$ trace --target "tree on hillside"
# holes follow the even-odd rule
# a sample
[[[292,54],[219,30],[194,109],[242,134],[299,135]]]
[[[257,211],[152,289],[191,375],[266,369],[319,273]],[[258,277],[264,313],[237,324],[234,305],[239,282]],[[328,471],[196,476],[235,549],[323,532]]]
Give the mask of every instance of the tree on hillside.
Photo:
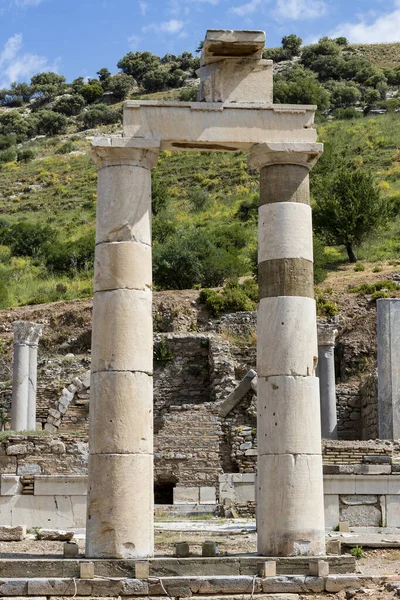
[[[349,261],[353,263],[357,261],[355,250],[373,231],[386,222],[388,215],[387,203],[382,196],[380,190],[375,181],[372,173],[358,169],[352,169],[345,167],[341,167],[330,177],[320,178],[314,188],[316,203],[314,211],[314,224],[317,232],[322,234],[328,244],[345,246],[348,255]]]
[[[316,104],[319,110],[323,111],[329,108],[330,100],[329,91],[322,87],[318,82],[315,74],[307,70],[301,65],[290,65],[274,77],[274,103],[303,104]]]
[[[140,83],[147,72],[156,69],[160,64],[160,58],[150,52],[128,52],[123,58],[118,61],[117,66],[120,69],[125,73],[132,76],[137,81]]]
[[[283,37],[281,42],[284,50],[288,51],[291,57],[300,55],[300,48],[302,44],[303,39],[294,34],[291,34]]]

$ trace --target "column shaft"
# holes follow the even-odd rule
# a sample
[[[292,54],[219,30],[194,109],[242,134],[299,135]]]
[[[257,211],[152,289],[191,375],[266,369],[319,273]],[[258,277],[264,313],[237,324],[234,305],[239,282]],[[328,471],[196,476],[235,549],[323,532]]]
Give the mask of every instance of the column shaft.
[[[400,438],[400,299],[377,299],[378,348],[378,407],[379,435],[380,439],[387,439],[396,440]]]
[[[25,431],[27,427],[28,392],[29,388],[29,346],[26,344],[15,343],[14,347],[12,397],[11,426],[12,431]]]
[[[334,355],[334,346],[319,345],[318,350],[318,375],[320,386],[321,423],[322,438],[327,439],[337,439],[337,422],[335,370]]]
[[[35,345],[31,345],[29,348],[29,370],[28,393],[27,420],[27,429],[31,431],[36,430],[36,404],[37,382],[37,361],[38,347]]]
[[[259,154],[261,177],[259,220],[259,281],[260,299],[257,319],[258,435],[257,507],[258,553],[269,556],[290,555],[319,555],[325,552],[325,544],[319,389],[315,371],[318,353],[317,346],[316,311],[313,288],[313,262],[311,209],[309,205],[309,179],[307,166],[300,164],[274,164],[274,158],[269,151],[263,164]]]
[[[153,152],[150,159],[146,150],[129,150],[129,156],[120,156],[114,148],[100,166],[98,187],[97,224],[95,260],[95,288],[93,308],[91,391],[89,433],[90,454],[89,458],[86,556],[96,558],[132,558],[153,556],[153,453],[152,366],[153,362],[151,241],[151,171],[158,154]]]

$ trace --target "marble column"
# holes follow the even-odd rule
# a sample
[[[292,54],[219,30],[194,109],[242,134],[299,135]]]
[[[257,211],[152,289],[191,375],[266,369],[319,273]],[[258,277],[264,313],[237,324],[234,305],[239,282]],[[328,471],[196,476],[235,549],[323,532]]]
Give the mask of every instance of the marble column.
[[[384,439],[396,440],[400,439],[400,299],[377,299],[378,352],[378,404],[379,438]]]
[[[257,510],[258,554],[269,556],[322,555],[325,551],[325,540],[319,385],[315,372],[318,358],[316,316],[313,282],[312,222],[309,189],[309,171],[322,151],[322,144],[270,144],[255,145],[249,160],[249,165],[260,169],[259,246],[259,302],[257,320],[258,423]]]
[[[98,185],[92,339],[91,393],[90,403],[88,497],[86,540],[86,556],[94,558],[135,558],[152,556],[154,551],[153,532],[153,417],[152,380],[153,358],[152,309],[151,214],[151,169],[157,162],[158,148],[136,148],[131,145],[136,142],[110,139],[110,147],[94,146],[94,158],[99,167]],[[113,142],[122,146],[112,146]]]
[[[318,361],[317,376],[319,379],[322,439],[337,439],[337,423],[336,392],[335,367],[334,356],[335,340],[338,332],[334,324],[318,323]]]
[[[17,431],[36,430],[36,393],[37,371],[37,351],[39,338],[42,334],[42,327],[32,322],[17,321],[13,323],[14,339],[13,377],[12,396],[11,423],[11,429]]]

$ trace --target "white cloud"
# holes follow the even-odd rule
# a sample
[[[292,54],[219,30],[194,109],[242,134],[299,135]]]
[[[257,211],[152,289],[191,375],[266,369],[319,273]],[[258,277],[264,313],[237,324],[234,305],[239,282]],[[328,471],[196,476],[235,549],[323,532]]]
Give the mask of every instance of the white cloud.
[[[176,34],[181,32],[184,26],[184,21],[176,19],[172,19],[164,22],[150,24],[142,28],[143,32],[153,31],[157,33],[166,33],[171,35]]]
[[[39,72],[48,71],[57,71],[57,63],[51,65],[46,57],[41,56],[31,53],[21,53],[23,42],[22,34],[18,33],[9,38],[0,52],[0,61],[1,73],[0,88],[9,86],[13,81],[25,81],[31,78],[31,76]]]
[[[248,15],[254,13],[258,8],[261,4],[262,0],[250,0],[250,1],[246,3],[231,9],[231,12],[237,15],[242,16]]]
[[[320,17],[326,14],[327,10],[327,4],[322,0],[277,0],[275,14],[279,19],[292,20],[308,20]]]
[[[140,11],[142,16],[145,16],[149,7],[149,6],[148,2],[142,1],[140,1],[139,4]]]
[[[142,37],[134,34],[128,38],[128,43],[131,50],[137,50],[141,41],[142,41]]]
[[[329,34],[332,37],[344,36],[354,43],[375,43],[394,42],[399,41],[400,19],[400,0],[395,0],[395,4],[398,8],[391,12],[378,17],[373,21],[367,23],[366,16],[360,15],[357,23],[343,23],[337,26],[334,31]]]

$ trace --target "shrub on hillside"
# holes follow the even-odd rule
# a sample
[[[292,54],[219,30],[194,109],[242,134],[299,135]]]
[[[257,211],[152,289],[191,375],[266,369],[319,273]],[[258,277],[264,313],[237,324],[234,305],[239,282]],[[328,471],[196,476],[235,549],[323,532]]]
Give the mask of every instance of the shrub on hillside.
[[[135,79],[131,76],[127,74],[123,73],[118,73],[107,78],[107,91],[111,92],[115,98],[119,100],[123,100],[127,97],[129,93],[136,84]]]
[[[167,86],[169,81],[170,74],[166,69],[162,67],[149,70],[143,77],[142,80],[142,84],[145,91],[150,93],[164,90]]]
[[[5,163],[12,162],[16,160],[17,158],[17,152],[15,147],[9,147],[9,148],[2,150],[0,150],[0,164]]]
[[[218,317],[224,312],[254,311],[258,300],[258,285],[252,278],[241,284],[236,280],[229,280],[226,284],[221,292],[215,290],[207,289],[201,290],[199,298],[200,302],[206,305],[206,307],[214,317]]]
[[[54,105],[53,110],[66,116],[75,116],[79,114],[82,110],[86,104],[85,100],[82,95],[78,94],[70,94],[60,97]]]
[[[330,95],[328,91],[318,83],[316,75],[310,71],[303,68],[302,65],[289,65],[281,72],[276,75],[274,81],[274,103],[305,104],[316,104],[319,110],[323,111],[329,108],[330,102]]]
[[[66,116],[62,114],[53,111],[47,110],[42,110],[35,113],[36,119],[36,128],[38,134],[52,136],[61,134],[66,132],[68,124],[68,120]]]
[[[21,221],[11,224],[3,220],[0,224],[0,244],[10,247],[13,256],[38,256],[44,253],[46,245],[56,240],[56,231],[48,225],[42,225],[28,221]]]
[[[160,60],[158,56],[154,55],[150,52],[128,52],[123,58],[118,61],[117,66],[120,69],[125,73],[133,77],[136,81],[141,82],[145,74],[159,66]]]
[[[87,84],[81,87],[79,93],[84,99],[87,104],[91,104],[99,100],[103,95],[104,91],[102,87],[99,83],[94,83],[90,84]]]
[[[92,229],[76,240],[69,240],[52,244],[47,246],[45,254],[45,261],[48,269],[56,273],[70,273],[93,267],[94,259],[95,237],[95,231]]]
[[[22,162],[27,163],[34,159],[36,155],[34,150],[31,148],[23,148],[19,150],[18,149],[17,160],[18,162]]]
[[[102,125],[106,125],[121,122],[122,120],[122,115],[121,111],[110,109],[107,105],[99,103],[101,104],[96,104],[85,110],[79,118],[82,129],[90,129]]]

